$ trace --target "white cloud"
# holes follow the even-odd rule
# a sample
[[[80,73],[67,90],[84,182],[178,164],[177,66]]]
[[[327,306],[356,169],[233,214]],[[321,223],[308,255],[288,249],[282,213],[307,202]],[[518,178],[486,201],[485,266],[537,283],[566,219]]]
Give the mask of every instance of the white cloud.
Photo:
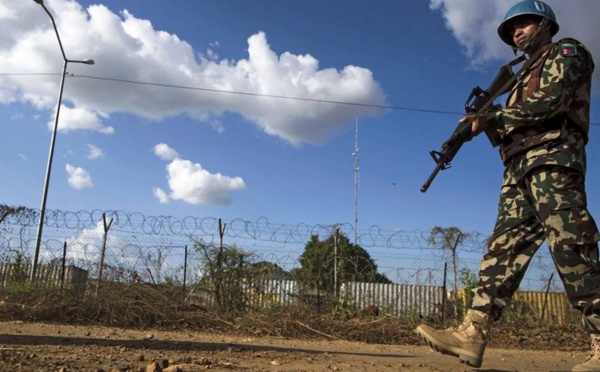
[[[75,130],[89,130],[99,132],[105,134],[114,134],[114,128],[109,126],[105,126],[100,119],[101,114],[92,110],[77,107],[71,108],[61,104],[61,109],[59,114],[58,131],[61,132],[67,132]],[[48,127],[51,131],[54,125],[55,113],[51,122],[48,122]]]
[[[385,99],[378,83],[373,80],[371,71],[357,66],[347,66],[340,71],[333,69],[319,69],[319,61],[310,55],[294,55],[287,52],[278,57],[270,48],[263,32],[249,37],[249,59],[239,61],[232,72],[237,76],[248,77],[234,82],[238,84],[233,90],[254,92],[258,94],[301,97],[317,100],[345,102],[358,102],[372,104],[381,104]],[[236,110],[254,121],[268,134],[279,136],[296,145],[306,142],[313,143],[323,143],[334,133],[343,130],[352,118],[362,114],[372,113],[376,110],[361,107],[340,106],[324,103],[309,103],[302,101],[249,97],[235,97]],[[217,73],[224,74],[222,65],[210,66]]]
[[[105,233],[104,230],[104,225],[102,221],[98,221],[95,226],[81,231],[78,234],[67,239],[67,244],[69,248],[69,257],[78,261],[83,261],[87,260],[93,262],[99,261],[101,254],[103,238]],[[109,233],[107,236],[107,245],[112,245],[117,242],[120,242],[113,236],[115,235]]]
[[[136,269],[140,261],[140,257],[143,257],[140,246],[130,240],[125,241],[118,236],[119,227],[118,223],[112,223],[110,230],[105,237],[105,227],[103,221],[98,221],[94,226],[80,231],[75,235],[67,239],[68,253],[69,258],[77,262],[83,263],[86,262],[92,264],[92,270],[97,269],[97,264],[102,257],[102,248],[106,237],[106,250],[104,255],[105,265],[112,265],[116,267],[124,267],[130,269]]]
[[[155,154],[165,160],[172,160],[167,166],[167,177],[170,193],[168,194],[160,188],[153,188],[153,195],[162,203],[167,203],[171,200],[180,200],[186,203],[196,205],[226,205],[230,204],[232,199],[231,194],[234,191],[246,189],[245,183],[241,177],[231,177],[223,175],[219,173],[213,174],[203,168],[201,164],[178,158],[177,152],[165,144],[155,145]]]
[[[102,158],[106,155],[105,154],[102,149],[98,147],[91,144],[87,144],[88,152],[87,159],[93,160],[96,159]]]
[[[220,120],[214,119],[210,119],[209,121],[208,119],[208,123],[217,133],[221,133],[224,132],[225,128],[223,124]]]
[[[161,189],[159,188],[154,188],[153,191],[154,196],[158,199],[161,204],[165,204],[169,202],[170,201],[169,198],[168,194]]]
[[[68,174],[68,181],[69,185],[75,189],[91,188],[93,185],[92,179],[89,173],[84,169],[80,167],[75,167],[69,164],[66,165],[66,170]]]
[[[467,0],[458,1],[444,0],[430,0],[430,8],[441,12],[446,22],[446,26],[452,33],[462,47],[465,54],[471,60],[472,64],[476,66],[491,60],[504,58],[510,53],[510,49],[498,38],[497,28],[507,10],[512,4],[507,2]]]
[[[453,34],[474,67],[478,67],[488,62],[498,60],[509,60],[512,56],[511,49],[498,38],[497,29],[510,7],[514,5],[517,1],[445,0],[430,0],[430,8],[441,13],[446,22],[446,26]],[[600,12],[600,1],[594,0],[544,0],[553,9],[560,27],[560,32],[556,35],[555,40],[565,37],[573,37],[583,42],[595,57],[600,55],[600,34],[596,31],[597,16]],[[600,83],[599,74],[595,74],[593,86],[597,90]]]
[[[213,174],[204,169],[199,163],[193,163],[189,160],[175,159],[167,166],[168,176],[168,183],[171,190],[170,198],[174,200],[181,200],[191,204],[225,205],[231,203],[231,192],[237,190],[242,190],[246,187],[242,178],[225,176],[219,173]]]
[[[216,61],[219,59],[219,56],[215,49],[217,49],[220,45],[221,44],[217,41],[214,42],[209,44],[209,48],[207,48],[206,53],[207,57],[211,60]]]
[[[179,157],[179,154],[173,149],[166,144],[162,143],[161,144],[157,144],[154,148],[154,153],[159,157],[164,160],[173,160],[178,157]]]
[[[17,112],[12,114],[10,119],[13,120],[23,120],[25,117],[23,113],[21,112]],[[1,12],[1,8],[0,10]]]
[[[49,0],[46,4],[56,19],[67,56],[76,60],[91,58],[97,63],[92,66],[75,63],[69,64],[69,74],[85,75],[249,93],[257,95],[274,95],[381,105],[385,100],[383,91],[368,69],[349,65],[341,69],[321,68],[317,59],[309,54],[300,55],[289,52],[277,53],[270,48],[265,34],[260,32],[248,37],[248,57],[237,61],[220,59],[214,48],[219,46],[218,41],[202,48],[207,51],[207,57],[196,58],[199,54],[187,42],[168,32],[155,30],[151,21],[137,18],[126,10],[117,15],[102,5],[92,5],[86,8],[71,0]],[[168,89],[146,85],[123,84],[112,81],[66,77],[63,100],[70,108],[62,107],[60,131],[91,130],[109,134],[115,129],[103,123],[114,112],[129,112],[147,118],[159,120],[184,114],[206,123],[215,124],[224,112],[236,112],[268,134],[279,137],[294,145],[306,143],[323,143],[349,125],[356,116],[377,114],[378,110],[374,108],[191,90],[187,89]],[[9,13],[0,16],[0,55],[0,71],[16,73],[60,72],[63,65],[53,28],[45,12],[32,1],[11,2]],[[41,110],[53,110],[59,82],[56,76],[0,76],[0,102],[24,101]]]

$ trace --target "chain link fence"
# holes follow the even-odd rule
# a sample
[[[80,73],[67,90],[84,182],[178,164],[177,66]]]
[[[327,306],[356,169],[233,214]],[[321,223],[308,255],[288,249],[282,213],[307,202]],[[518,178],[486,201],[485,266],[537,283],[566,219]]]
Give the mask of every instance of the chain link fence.
[[[274,223],[263,217],[253,221],[238,219],[226,221],[211,217],[195,217],[149,216],[121,211],[71,211],[47,210],[39,252],[39,264],[63,262],[87,270],[90,278],[112,281],[156,283],[177,282],[195,283],[206,275],[202,254],[197,248],[197,242],[234,246],[249,254],[250,263],[269,263],[289,272],[299,267],[299,258],[312,236],[329,237],[336,231],[355,239],[355,244],[366,250],[377,266],[377,270],[395,284],[442,286],[447,278],[449,289],[455,287],[453,271],[477,274],[480,260],[486,249],[486,236],[476,232],[468,233],[456,248],[454,265],[452,251],[432,246],[430,239],[432,230],[389,230],[376,226],[355,232],[351,224],[313,225],[303,223],[292,225]],[[35,253],[38,211],[29,209],[12,210],[4,206],[3,219],[0,223],[0,259],[4,262],[13,262],[16,258],[30,262]],[[542,246],[534,258],[520,289],[531,291],[562,291],[562,285],[556,278],[548,282],[555,268],[546,246]],[[458,280],[457,290],[465,286]],[[447,263],[448,273],[444,270]]]

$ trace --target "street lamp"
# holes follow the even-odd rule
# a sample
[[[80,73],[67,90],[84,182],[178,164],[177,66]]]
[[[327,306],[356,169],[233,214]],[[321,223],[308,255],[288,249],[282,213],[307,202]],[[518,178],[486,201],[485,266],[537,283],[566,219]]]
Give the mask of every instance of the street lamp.
[[[52,15],[44,4],[43,0],[34,0],[34,2],[41,5],[50,18],[52,22],[58,41],[61,51],[63,59],[63,66],[59,93],[54,125],[52,133],[47,165],[39,219],[36,241],[35,250],[30,279],[33,283],[36,277],[40,248],[44,221],[46,208],[46,204],[50,178],[57,130],[60,110],[67,67],[68,63],[80,63],[89,65],[93,65],[94,61],[90,59],[84,60],[70,60],[66,57],[65,53],[56,24]]]

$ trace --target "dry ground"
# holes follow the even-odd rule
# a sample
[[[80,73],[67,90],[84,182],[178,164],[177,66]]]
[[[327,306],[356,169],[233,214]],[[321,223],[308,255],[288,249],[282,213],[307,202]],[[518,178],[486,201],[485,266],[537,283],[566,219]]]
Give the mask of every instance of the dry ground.
[[[397,345],[331,340],[294,339],[270,336],[241,336],[193,331],[138,330],[95,326],[82,326],[10,321],[0,323],[0,371],[107,371],[144,371],[147,365],[154,362],[187,372],[211,370],[220,371],[468,371],[473,370],[453,358],[434,353],[420,343],[411,341],[405,344]],[[488,347],[481,371],[555,371],[568,370],[587,356],[580,344],[570,351],[549,349],[545,345],[541,351],[526,343],[529,347],[515,345],[508,348]]]

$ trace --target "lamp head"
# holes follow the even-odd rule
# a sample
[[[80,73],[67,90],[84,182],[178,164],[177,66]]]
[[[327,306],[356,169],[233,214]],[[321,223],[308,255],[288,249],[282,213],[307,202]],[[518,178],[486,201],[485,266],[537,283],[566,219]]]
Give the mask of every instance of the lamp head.
[[[34,0],[34,2],[39,3],[37,4],[43,5],[43,0]]]
[[[90,65],[94,65],[95,63],[96,62],[92,59],[80,60],[75,60],[67,59],[66,62],[73,63],[78,63]]]

